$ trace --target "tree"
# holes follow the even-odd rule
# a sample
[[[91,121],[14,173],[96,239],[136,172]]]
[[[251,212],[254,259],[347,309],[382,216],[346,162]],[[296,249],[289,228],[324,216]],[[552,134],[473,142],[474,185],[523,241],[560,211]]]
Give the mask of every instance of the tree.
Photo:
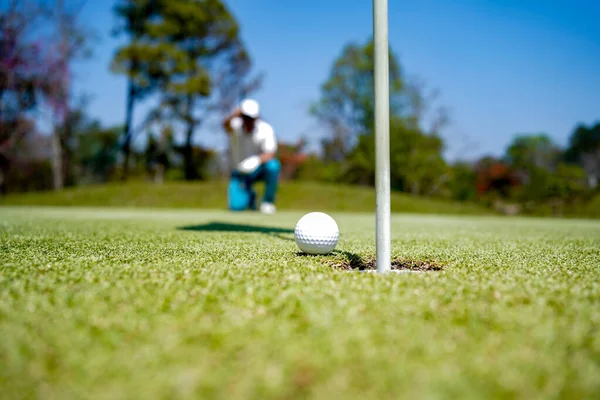
[[[363,45],[352,43],[345,46],[341,54],[334,63],[328,79],[321,86],[321,99],[311,107],[311,113],[329,129],[332,141],[342,146],[337,148],[343,154],[347,154],[355,144],[358,136],[362,134],[367,134],[373,131],[374,117],[374,93],[373,89],[374,47],[373,41],[369,40]],[[403,81],[401,68],[394,53],[390,50],[389,84],[390,100],[390,115],[402,115],[407,101],[407,93],[403,90],[405,86]]]
[[[597,187],[600,176],[600,121],[594,125],[589,127],[581,124],[576,127],[570,137],[568,146],[565,152],[565,161],[579,165],[584,169],[587,176],[589,188],[593,188]]]
[[[548,171],[553,171],[560,159],[560,150],[546,134],[538,134],[528,135],[524,134],[515,136],[512,142],[508,147],[506,151],[505,159],[513,168],[521,170],[526,173],[530,172],[533,169],[542,169]]]
[[[567,200],[578,197],[585,193],[585,181],[586,175],[584,170],[579,166],[562,163],[557,166],[555,173],[552,176],[550,188],[550,195],[553,197]]]
[[[151,0],[119,0],[113,10],[118,17],[119,23],[114,32],[116,36],[124,35],[128,36],[128,43],[117,50],[113,58],[111,66],[112,72],[127,75],[127,90],[125,119],[121,145],[123,153],[122,179],[127,179],[129,172],[131,145],[135,133],[132,126],[135,104],[152,93],[156,89],[157,81],[161,76],[160,71],[152,61],[157,57],[156,52],[160,50],[149,35],[148,28],[150,19],[160,14],[160,6],[164,3]]]
[[[56,135],[62,138],[66,137],[70,138],[62,144],[63,155],[69,160],[64,171],[65,185],[77,185],[91,183],[106,182],[111,178],[116,168],[118,153],[119,130],[123,127],[105,127],[97,120],[90,118],[83,107],[73,107],[70,111],[67,120],[61,125],[57,127]],[[67,137],[66,130],[69,132]]]
[[[193,136],[209,113],[225,113],[244,97],[257,88],[260,83],[260,78],[250,78],[251,60],[240,37],[239,27],[234,17],[220,0],[209,0],[190,2],[185,0],[167,1],[164,11],[164,19],[152,27],[155,36],[168,41],[171,45],[171,50],[162,53],[165,57],[164,65],[172,65],[162,86],[163,96],[163,105],[184,125],[185,139],[183,149],[184,173],[186,180],[197,179],[197,175],[193,158]]]
[[[183,126],[185,140],[182,148],[186,180],[198,178],[195,166],[193,147],[194,134],[210,114],[229,111],[235,103],[258,87],[261,77],[254,78],[250,76],[251,60],[240,37],[239,27],[234,17],[220,0],[156,0],[152,3],[155,11],[151,18],[147,18],[143,28],[143,39],[132,43],[118,54],[123,64],[131,68],[136,61],[141,73],[133,74],[136,85],[157,89],[160,97],[160,109],[151,115],[176,121]]]
[[[167,125],[160,127],[160,131],[157,138],[150,132],[148,136],[149,139],[146,151],[146,166],[148,174],[151,176],[156,183],[163,183],[165,178],[165,174],[172,165],[173,151],[177,148],[173,140],[173,130],[171,126],[167,124]]]
[[[341,164],[338,177],[348,182],[373,186],[375,173],[374,112],[374,95],[373,78],[374,64],[373,41],[369,40],[363,45],[352,43],[347,45],[334,63],[328,79],[321,87],[321,98],[311,109],[312,114],[329,129],[329,137],[322,142],[324,159]],[[425,93],[424,85],[406,81],[403,75],[401,65],[390,48],[390,118],[391,184],[396,189],[418,194],[432,194],[440,191],[442,185],[448,178],[442,152],[444,144],[439,134],[447,122],[446,114],[441,110],[434,110],[434,116],[429,115],[435,97]],[[425,119],[432,120],[429,129],[424,128]]]
[[[53,126],[52,147],[53,183],[55,190],[63,188],[69,168],[69,157],[65,150],[67,144],[73,137],[69,121],[71,121],[70,114],[73,107],[74,94],[72,88],[73,75],[71,65],[74,61],[88,57],[91,53],[88,44],[94,33],[87,27],[81,24],[79,20],[79,14],[85,2],[70,2],[63,0],[57,0],[54,2],[44,3],[41,7],[44,17],[42,21],[44,30],[40,35],[40,48],[44,62],[44,78],[40,86],[36,89],[41,95],[45,104],[50,111],[51,122]]]
[[[405,121],[398,118],[393,118],[390,124],[390,180],[392,188],[418,195],[427,195],[436,194],[441,188],[441,183],[448,178],[445,174],[446,170],[446,164],[442,157],[443,145],[442,139],[436,135],[428,135],[413,127],[406,126]],[[359,136],[358,143],[353,149],[347,158],[348,168],[345,174],[345,179],[352,183],[374,185],[375,177],[375,145],[372,134],[364,134]]]
[[[38,190],[52,190],[52,167],[48,152],[51,148],[50,143],[50,138],[46,135],[38,134],[33,127],[31,132],[24,136],[16,143],[12,149],[10,157],[10,166],[3,177],[4,183],[2,190],[4,194],[9,193],[22,192]]]
[[[471,201],[475,200],[477,194],[476,185],[477,176],[473,165],[463,162],[458,162],[451,166],[450,174],[449,187],[450,197],[455,200],[462,201]]]
[[[521,186],[521,180],[517,173],[505,162],[490,156],[485,156],[478,161],[475,166],[476,176],[476,187],[478,196],[483,197],[494,197],[499,196],[503,198],[507,198],[511,196],[513,192]]]
[[[78,14],[83,3],[67,3],[62,0],[52,2],[12,1],[6,11],[0,15],[0,131],[0,183],[11,162],[11,152],[15,152],[18,142],[27,135],[35,132],[36,122],[41,117],[49,117],[53,128],[51,147],[53,178],[53,188],[58,189],[63,187],[69,167],[69,158],[65,148],[72,138],[70,126],[73,95],[71,85],[72,76],[70,65],[74,60],[89,54],[86,44],[92,33],[78,23]],[[42,115],[42,110],[50,110],[49,114]]]
[[[41,49],[41,43],[32,37],[42,17],[41,9],[29,3],[12,1],[7,9],[0,16],[0,189],[2,193],[6,192],[7,176],[10,166],[17,154],[18,145],[26,136],[35,132],[35,125],[32,119],[34,111],[41,101],[39,89],[43,84],[45,77],[45,62]]]
[[[505,156],[505,161],[521,176],[522,185],[517,193],[517,198],[523,202],[543,202],[552,197],[551,190],[553,179],[553,175],[556,171],[560,161],[561,155],[561,151],[546,134],[534,134],[532,135],[516,135],[512,142],[507,148]]]

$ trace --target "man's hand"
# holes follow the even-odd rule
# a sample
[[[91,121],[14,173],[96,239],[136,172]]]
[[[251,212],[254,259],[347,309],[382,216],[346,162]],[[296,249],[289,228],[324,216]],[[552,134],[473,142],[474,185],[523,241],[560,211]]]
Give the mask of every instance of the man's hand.
[[[242,113],[241,114],[241,110],[239,107],[235,109],[234,108],[233,112],[228,115],[223,122],[223,127],[228,134],[232,133],[232,129],[230,124],[232,119],[236,117],[241,117]]]
[[[249,174],[255,171],[261,164],[261,157],[259,156],[252,156],[247,158],[238,164],[238,171],[245,174]]]

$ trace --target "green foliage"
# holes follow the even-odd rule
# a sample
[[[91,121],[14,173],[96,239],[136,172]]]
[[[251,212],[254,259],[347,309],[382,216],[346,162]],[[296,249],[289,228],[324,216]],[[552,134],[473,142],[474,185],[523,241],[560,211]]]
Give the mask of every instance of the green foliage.
[[[432,195],[437,193],[445,177],[446,164],[442,157],[443,141],[438,135],[427,135],[415,129],[406,128],[401,124],[392,123],[390,142],[391,154],[391,173],[392,185],[404,191],[420,195]]]
[[[522,185],[512,191],[510,198],[518,201],[521,203],[526,203],[533,208],[545,202],[550,196],[550,185],[552,181],[552,175],[547,171],[540,168],[534,168],[529,170],[526,180]]]
[[[352,43],[345,46],[341,54],[334,63],[327,81],[321,85],[321,99],[312,106],[311,112],[331,130],[333,137],[341,141],[342,149],[350,149],[357,135],[372,133],[374,118],[374,96],[373,85],[374,51],[373,40],[369,41],[363,45]],[[406,97],[401,68],[394,54],[390,48],[390,75],[389,79],[390,103],[390,115],[403,115]]]
[[[507,149],[506,158],[512,167],[522,175],[522,181],[520,187],[512,193],[514,198],[532,208],[549,202],[562,207],[563,203],[581,197],[586,192],[585,172],[582,168],[575,165],[569,165],[559,162],[563,157],[569,158],[569,152],[564,156],[561,151],[551,140],[547,135],[540,134],[536,135],[518,135]]]
[[[330,167],[323,171],[323,180],[340,179],[345,182],[364,185],[373,185],[375,174],[374,111],[373,72],[374,66],[373,41],[369,40],[366,44],[360,45],[353,43],[347,45],[333,65],[330,75],[321,87],[321,99],[313,105],[312,112],[329,130],[329,137],[323,141],[323,158],[326,164],[332,162],[340,163],[335,167]],[[429,105],[417,86],[407,84],[403,78],[401,65],[390,48],[390,121],[391,183],[393,188],[415,194],[440,194],[443,186],[448,179],[446,172],[447,167],[442,155],[444,144],[438,133],[442,120],[428,133],[424,132],[421,126],[424,111]]]
[[[145,152],[146,166],[151,169],[154,165],[161,165],[166,170],[170,169],[170,167],[174,166],[174,158],[176,158],[176,144],[174,140],[174,131],[172,125],[167,125],[162,127],[159,135],[155,135],[152,131],[148,132],[148,143]]]
[[[473,166],[466,163],[460,162],[450,166],[450,176],[448,184],[451,199],[458,201],[474,201],[477,196],[476,184],[477,178],[476,172]]]
[[[578,125],[570,136],[568,146],[565,152],[565,160],[570,163],[575,163],[583,168],[587,174],[588,184],[591,188],[596,188],[600,179],[600,122],[592,126],[588,127],[584,125]]]
[[[125,21],[124,28],[131,36],[129,43],[117,52],[113,65],[114,72],[127,73],[138,88],[158,91],[161,99],[158,111],[154,110],[151,115],[161,120],[177,121],[183,124],[185,132],[185,144],[182,152],[186,179],[199,179],[197,163],[203,160],[194,160],[196,151],[192,149],[193,138],[197,130],[210,112],[227,112],[244,96],[256,88],[260,82],[250,77],[251,61],[247,51],[240,37],[239,27],[236,20],[221,0],[190,1],[186,0],[154,0],[150,7],[147,1],[126,1],[116,12]]]
[[[392,187],[397,190],[405,191],[414,194],[433,194],[438,191],[446,169],[446,164],[442,157],[443,142],[440,137],[433,135],[427,135],[415,129],[407,127],[402,120],[396,118],[391,121],[390,128],[390,176]],[[358,143],[347,158],[348,169],[345,175],[345,180],[351,183],[373,185],[375,174],[375,146],[373,134],[364,134],[359,136]]]
[[[122,131],[122,127],[115,127],[105,128],[101,126],[99,122],[94,121],[84,130],[77,133],[77,138],[76,161],[80,170],[80,183],[92,183],[105,182],[109,181],[116,171],[119,148],[119,136]]]
[[[578,125],[570,136],[568,146],[565,152],[565,157],[568,162],[582,162],[583,156],[587,153],[598,151],[600,148],[600,123],[597,123],[593,126],[588,127],[584,125]]]
[[[556,164],[559,160],[557,150],[548,136],[544,134],[538,134],[528,135],[522,134],[515,136],[512,142],[506,149],[505,159],[512,169],[517,172],[521,177],[521,185],[517,190],[513,190],[512,196],[520,202],[528,202],[539,203],[545,201],[549,196],[549,186],[552,180],[551,171],[556,168]]]
[[[111,68],[114,73],[125,74],[128,79],[125,118],[121,143],[123,154],[121,173],[122,179],[127,179],[129,175],[131,148],[131,144],[138,130],[132,127],[134,111],[136,104],[145,97],[155,92],[164,78],[163,65],[161,67],[162,54],[170,50],[151,38],[148,30],[150,21],[158,17],[162,8],[162,1],[148,0],[119,0],[114,8],[119,24],[115,30],[116,35],[126,35],[128,40],[125,45],[117,49],[111,64]],[[151,109],[145,119],[145,125],[156,121],[156,116],[161,114]]]
[[[202,146],[194,145],[192,148],[192,164],[186,168],[192,168],[192,175],[198,180],[206,180],[212,178],[214,174],[210,169],[212,163],[216,157],[216,152],[212,149]],[[185,157],[186,152],[186,148],[181,146],[176,146],[174,149],[180,154]],[[189,175],[183,175],[187,179]]]
[[[562,163],[557,166],[557,168],[551,176],[549,186],[549,196],[551,197],[569,200],[583,195],[586,191],[586,176],[585,172],[581,167]]]
[[[212,100],[211,106],[220,109],[230,108],[239,99],[246,88],[251,66],[251,60],[239,36],[239,27],[234,17],[221,1],[214,0],[196,1],[177,0],[165,2],[159,19],[153,20],[149,27],[149,35],[162,46],[160,63],[165,79],[161,88],[165,98],[164,105],[169,106],[176,116],[185,121],[199,122],[192,107],[199,107],[206,110],[208,106],[197,103],[206,100]]]
[[[149,21],[160,13],[162,2],[151,0],[119,0],[114,8],[119,23],[114,34],[128,36],[128,42],[116,51],[111,64],[111,70],[115,73],[127,75],[134,85],[134,98],[139,99],[156,88],[158,81],[162,76],[162,71],[160,67],[160,62],[163,53],[170,49],[153,42],[148,34]]]
[[[515,168],[521,170],[527,173],[530,169],[540,168],[546,170],[553,170],[556,166],[560,159],[560,150],[546,134],[536,134],[534,135],[519,135],[514,138],[512,143],[507,147],[505,159]]]
[[[67,186],[83,184],[107,182],[113,175],[116,169],[119,150],[119,138],[123,128],[119,126],[105,128],[98,120],[90,119],[82,107],[71,111],[67,120],[61,125],[56,127],[56,132],[63,140],[63,157],[65,161],[66,182]]]
[[[580,167],[560,164],[553,173],[540,168],[533,169],[530,173],[527,182],[513,191],[511,198],[523,204],[525,213],[529,213],[537,215],[565,215],[568,205],[585,205],[588,192],[586,186],[585,173]],[[579,212],[575,209],[567,213],[574,215],[590,215],[587,213]],[[549,208],[548,210],[539,210],[544,207]]]
[[[45,159],[22,159],[14,160],[4,177],[5,180],[4,185],[6,193],[32,192],[48,190],[52,189],[52,166],[49,160]]]

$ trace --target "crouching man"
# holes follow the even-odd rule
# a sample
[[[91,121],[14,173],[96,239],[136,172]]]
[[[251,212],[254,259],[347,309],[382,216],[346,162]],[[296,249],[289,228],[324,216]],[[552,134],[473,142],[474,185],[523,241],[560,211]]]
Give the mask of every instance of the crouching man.
[[[256,210],[256,193],[253,188],[254,183],[264,180],[265,188],[263,199],[260,205],[260,212],[267,214],[272,214],[276,212],[275,201],[280,170],[280,164],[276,157],[277,143],[274,131],[270,124],[261,119],[259,105],[255,100],[246,99],[224,120],[223,125],[229,137],[230,180],[228,190],[228,209],[236,211],[251,209]]]

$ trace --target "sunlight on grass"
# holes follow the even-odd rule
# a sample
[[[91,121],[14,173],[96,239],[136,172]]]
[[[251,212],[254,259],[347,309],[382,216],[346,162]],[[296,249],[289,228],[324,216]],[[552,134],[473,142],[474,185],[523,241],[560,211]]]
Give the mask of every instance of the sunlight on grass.
[[[0,380],[4,398],[290,398],[597,398],[600,394],[600,226],[599,222],[487,217],[393,216],[393,258],[440,263],[444,269],[429,273],[386,276],[348,272],[331,265],[352,255],[367,260],[374,256],[374,215],[334,213],[342,234],[336,254],[316,257],[299,256],[292,229],[302,212],[285,212],[268,219],[261,215],[187,210],[137,211],[129,209],[5,208],[0,208]]]

